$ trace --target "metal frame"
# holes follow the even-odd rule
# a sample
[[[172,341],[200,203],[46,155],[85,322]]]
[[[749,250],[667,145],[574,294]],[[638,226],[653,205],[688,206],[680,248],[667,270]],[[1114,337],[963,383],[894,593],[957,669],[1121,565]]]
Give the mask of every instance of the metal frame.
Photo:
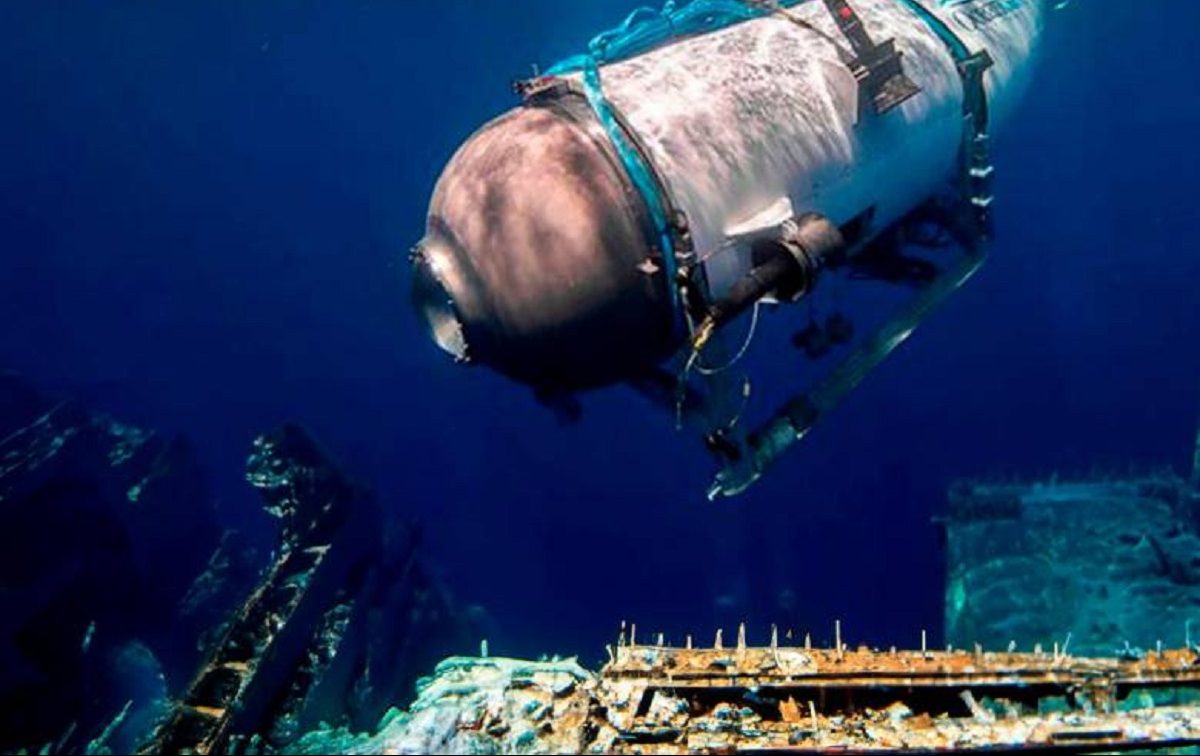
[[[750,488],[790,447],[805,437],[819,419],[836,407],[844,397],[912,335],[916,328],[979,271],[986,259],[986,244],[990,236],[991,180],[994,169],[990,161],[988,101],[983,77],[994,61],[985,49],[972,54],[962,40],[941,20],[916,0],[901,0],[945,42],[955,60],[963,85],[963,137],[960,155],[959,197],[955,207],[941,210],[942,224],[964,251],[961,260],[941,274],[892,319],[873,334],[814,387],[791,398],[766,421],[748,434],[738,453],[728,458],[707,491],[708,499],[738,495]],[[850,7],[839,0],[825,0],[837,18],[837,7]],[[846,23],[859,23],[856,18]]]

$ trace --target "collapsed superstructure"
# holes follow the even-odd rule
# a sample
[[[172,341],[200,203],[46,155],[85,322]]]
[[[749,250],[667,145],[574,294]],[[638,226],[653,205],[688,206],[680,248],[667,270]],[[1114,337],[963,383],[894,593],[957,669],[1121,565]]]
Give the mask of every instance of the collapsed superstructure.
[[[918,651],[846,646],[838,622],[832,648],[815,648],[807,635],[799,646],[773,629],[767,647],[749,647],[743,625],[729,648],[719,630],[711,646],[699,649],[689,636],[681,649],[668,646],[660,634],[651,645],[637,643],[636,627],[624,628],[599,674],[589,673],[573,660],[537,662],[482,658],[449,658],[421,685],[418,701],[406,712],[392,711],[371,735],[354,735],[346,730],[313,732],[293,746],[296,752],[497,753],[846,753],[1030,753],[1200,752],[1200,642],[1200,552],[1200,437],[1191,482],[1171,473],[1033,483],[960,483],[951,490],[943,526],[947,539],[946,648],[932,651],[923,631]]]
[[[419,537],[412,527],[389,533],[372,494],[345,477],[316,443],[299,426],[286,425],[257,439],[248,462],[247,479],[264,496],[266,511],[281,520],[281,544],[251,594],[232,615],[196,675],[153,738],[140,750],[147,753],[219,753],[282,748],[320,723],[335,722],[358,728],[375,722],[389,706],[408,699],[414,679],[450,648],[463,647],[466,623],[415,556]]]
[[[311,734],[297,745],[300,752],[483,753],[632,753],[647,754],[781,752],[793,753],[1082,752],[1172,749],[1200,745],[1200,650],[1166,650],[1138,658],[1075,658],[1062,651],[890,650],[745,645],[743,629],[735,647],[694,648],[628,644],[610,648],[611,660],[598,674],[590,674],[572,660],[536,663],[484,658],[446,660],[422,686],[420,698],[408,713],[393,713],[374,736],[354,737],[343,731]],[[1176,704],[1157,705],[1167,691]]]
[[[248,461],[247,478],[280,525],[275,543],[265,546],[242,534],[222,530],[198,463],[184,438],[169,438],[91,412],[78,402],[44,395],[13,374],[0,372],[0,718],[0,754],[23,748],[57,753],[160,752],[214,753],[248,749],[278,750],[321,722],[370,730],[388,708],[411,701],[414,682],[446,654],[468,646],[479,611],[458,606],[432,574],[420,554],[420,529],[386,515],[368,491],[348,478],[307,433],[291,424],[260,436]]]

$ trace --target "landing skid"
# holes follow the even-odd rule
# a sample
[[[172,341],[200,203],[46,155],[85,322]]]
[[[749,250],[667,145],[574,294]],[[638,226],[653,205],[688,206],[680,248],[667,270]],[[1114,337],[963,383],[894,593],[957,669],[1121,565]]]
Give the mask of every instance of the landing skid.
[[[896,315],[869,337],[828,374],[813,386],[789,399],[767,420],[744,436],[728,433],[721,435],[725,450],[717,455],[724,465],[707,491],[709,500],[740,495],[752,487],[786,451],[808,434],[817,421],[837,406],[844,397],[912,335],[915,330],[955,292],[968,282],[982,266],[986,259],[985,234],[962,221],[960,213],[943,214],[940,223],[961,249],[960,259],[937,275]]]

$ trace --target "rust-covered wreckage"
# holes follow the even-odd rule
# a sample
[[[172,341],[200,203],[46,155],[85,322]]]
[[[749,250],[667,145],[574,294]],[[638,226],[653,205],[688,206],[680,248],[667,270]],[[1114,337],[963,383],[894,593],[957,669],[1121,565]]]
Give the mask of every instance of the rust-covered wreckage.
[[[1078,750],[1082,747],[1186,743],[1200,740],[1200,711],[1161,709],[1146,717],[1133,714],[1129,697],[1155,690],[1200,687],[1200,667],[1195,650],[1166,651],[1139,659],[1074,659],[1058,649],[1031,653],[985,652],[981,649],[909,652],[871,649],[748,648],[740,643],[735,649],[623,648],[604,672],[605,685],[616,693],[614,722],[623,725],[620,740],[628,745],[661,744],[663,751],[781,750],[824,751],[839,747],[857,751],[990,750],[1002,748]]]
[[[719,636],[713,648],[679,648],[623,642],[610,649],[610,662],[594,675],[572,661],[532,662],[488,658],[456,658],[445,661],[421,686],[419,699],[407,713],[393,715],[375,736],[355,738],[346,733],[313,733],[301,741],[299,750],[316,754],[324,749],[402,753],[822,753],[1042,752],[1083,753],[1178,749],[1200,745],[1200,649],[1177,649],[1121,658],[1075,658],[1061,648],[992,652],[977,649],[897,651],[862,648],[771,645],[749,648],[742,629],[736,646],[724,649]]]
[[[441,658],[481,638],[480,611],[459,606],[422,560],[416,527],[387,520],[372,494],[344,474],[307,432],[288,424],[257,439],[246,476],[280,526],[270,557],[261,561],[232,533],[222,537],[185,446],[89,413],[76,404],[41,401],[20,381],[0,375],[0,427],[16,427],[0,447],[0,506],[7,516],[10,555],[39,568],[13,584],[21,604],[59,608],[7,617],[17,639],[43,638],[26,663],[57,659],[60,671],[48,684],[0,685],[0,752],[143,753],[721,753],[1146,752],[1200,748],[1200,647],[1191,608],[1200,605],[1196,485],[1168,475],[1132,480],[959,486],[944,522],[948,544],[946,637],[955,647],[933,649],[922,633],[912,652],[847,645],[839,622],[825,648],[791,632],[761,632],[762,647],[748,643],[746,630],[676,645],[624,627],[598,673],[572,660],[522,661],[489,656]],[[79,565],[66,587],[44,577],[62,570],[54,529],[73,544]],[[127,534],[125,551],[86,550],[92,531]],[[136,614],[94,585],[118,582],[139,599]],[[74,705],[61,694],[84,687],[97,693],[92,704]],[[147,693],[131,701],[126,680],[148,680]],[[162,542],[150,537],[154,517],[170,521]],[[79,497],[61,480],[85,481],[91,497]],[[30,560],[39,552],[55,557],[44,564]]]
[[[408,701],[404,684],[418,668],[430,669],[437,646],[465,646],[464,625],[419,575],[410,555],[382,572],[377,504],[333,468],[312,440],[292,426],[258,440],[247,477],[282,523],[282,547],[248,599],[227,623],[193,681],[143,751],[206,753],[862,753],[1027,753],[1200,752],[1200,649],[1184,616],[1133,602],[1146,621],[1107,629],[1068,623],[1060,634],[1011,612],[980,616],[969,635],[991,645],[967,644],[963,626],[948,620],[948,638],[960,647],[931,648],[921,633],[917,651],[846,645],[839,622],[827,647],[815,646],[809,637],[771,629],[762,647],[749,644],[745,625],[702,646],[689,636],[677,648],[624,626],[598,673],[572,660],[524,661],[489,657],[485,642],[478,658],[451,657],[418,684],[418,698],[405,710],[385,708]],[[1003,499],[1037,521],[1041,506],[1070,499],[1081,517],[1109,524],[1120,532],[1073,522],[1059,523],[1058,532],[1087,533],[1076,538],[1117,565],[1147,562],[1145,571],[1124,568],[1125,581],[1138,586],[1158,574],[1132,542],[1157,539],[1186,551],[1196,490],[1182,481],[1156,478],[1147,482],[1033,487]],[[950,535],[959,547],[995,540],[994,528],[1010,520],[969,517],[981,497],[992,502],[994,489],[977,487],[953,509],[965,523]],[[1004,538],[1016,554],[1044,551],[1037,528],[1022,527],[1025,539]],[[415,636],[420,653],[385,658],[397,629]],[[1148,651],[1115,640],[1156,635],[1184,640],[1175,650],[1160,642]],[[951,548],[950,581],[971,562]],[[1060,555],[1070,565],[1092,564],[1075,552]],[[1015,602],[1031,598],[1011,587]],[[1016,640],[997,640],[1003,628]],[[1151,535],[1132,540],[1130,530]]]

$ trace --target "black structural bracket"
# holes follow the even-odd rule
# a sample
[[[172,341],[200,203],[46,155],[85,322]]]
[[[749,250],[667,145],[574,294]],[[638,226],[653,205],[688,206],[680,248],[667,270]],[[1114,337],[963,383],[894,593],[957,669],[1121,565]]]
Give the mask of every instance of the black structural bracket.
[[[994,168],[990,156],[990,124],[989,103],[983,76],[994,64],[994,60],[985,49],[957,61],[964,91],[964,129],[962,155],[962,183],[961,192],[973,211],[980,236],[991,237],[991,206],[994,200],[991,190]]]
[[[870,36],[860,17],[847,0],[824,0],[825,5],[835,19],[842,34],[848,40],[856,58],[848,63],[856,79],[865,90],[870,99],[877,114],[885,114],[921,92],[921,88],[904,74],[901,51],[897,51],[894,38],[877,44]]]

